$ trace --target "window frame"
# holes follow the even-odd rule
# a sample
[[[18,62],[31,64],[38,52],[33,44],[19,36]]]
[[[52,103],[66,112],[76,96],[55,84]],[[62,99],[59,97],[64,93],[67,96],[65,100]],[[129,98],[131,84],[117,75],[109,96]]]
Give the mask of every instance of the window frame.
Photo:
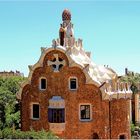
[[[57,123],[57,124],[59,123],[60,124],[60,123],[65,123],[66,122],[66,113],[65,113],[65,108],[48,108],[48,121],[49,123]],[[64,118],[61,120],[60,118],[59,119],[60,121],[58,122],[53,120],[57,120],[58,119],[53,116],[54,115],[54,112],[57,112],[57,111],[59,112],[57,115],[60,115],[60,112],[59,112],[61,110],[61,112],[62,114],[61,114]],[[53,119],[52,119],[52,121],[49,120],[49,109],[52,109],[53,111],[51,111],[52,114],[51,115]],[[55,110],[55,111],[54,110]],[[56,110],[57,110],[57,111]],[[59,111],[58,110],[59,110]],[[63,114],[64,113],[64,114]],[[60,116],[59,116],[60,117]],[[62,120],[63,120],[63,121]],[[62,122],[61,122],[62,121]]]
[[[92,121],[92,105],[89,103],[80,103],[79,106],[79,120],[82,122],[87,122]],[[84,106],[89,105],[90,107],[90,118],[88,119],[81,119],[81,106],[82,106],[86,105]]]
[[[31,119],[34,120],[39,120],[40,118],[40,104],[38,102],[34,102],[32,103],[31,104],[31,110],[30,108],[31,112]],[[33,105],[39,105],[39,117],[38,118],[34,118],[33,115]]]
[[[47,89],[47,78],[45,77],[40,77],[39,80],[39,90],[44,91]],[[46,81],[46,88],[45,89],[41,88],[42,79],[45,79]]]
[[[78,78],[74,76],[70,76],[72,77],[69,77],[69,90],[74,91],[76,91],[78,88]],[[71,86],[71,79],[76,79],[76,89],[72,89]]]

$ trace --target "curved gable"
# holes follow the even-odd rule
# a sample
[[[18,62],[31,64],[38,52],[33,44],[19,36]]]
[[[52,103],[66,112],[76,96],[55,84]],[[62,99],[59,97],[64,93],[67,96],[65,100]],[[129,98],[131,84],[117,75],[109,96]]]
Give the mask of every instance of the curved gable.
[[[74,58],[73,54],[70,54],[73,52],[71,52],[72,50],[75,51],[75,53],[77,53],[76,50],[73,50],[73,48],[65,48],[61,46],[59,46],[55,48],[54,47],[48,48],[41,48],[41,53],[42,51],[40,58],[38,62],[32,66],[33,65],[30,65],[28,66],[30,71],[29,73],[28,80],[22,84],[20,91],[19,95],[20,94],[22,93],[22,88],[28,84],[31,84],[32,79],[33,75],[36,70],[40,69],[40,74],[42,70],[43,71],[44,68],[47,68],[48,65],[47,62],[53,60],[54,58],[54,54],[59,54],[57,55],[66,61],[66,65],[68,65],[70,67],[77,67],[81,69],[85,75],[86,77],[86,83],[89,84],[93,84],[97,86],[100,86],[100,82],[98,81],[94,81],[90,75],[89,76],[89,71],[87,69],[89,64],[84,64],[80,65],[77,59],[77,62]]]

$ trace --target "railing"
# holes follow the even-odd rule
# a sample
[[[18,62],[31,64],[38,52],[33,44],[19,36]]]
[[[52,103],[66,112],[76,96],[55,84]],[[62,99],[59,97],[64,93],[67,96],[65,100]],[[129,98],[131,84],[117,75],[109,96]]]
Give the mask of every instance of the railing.
[[[108,92],[129,92],[132,90],[130,88],[131,84],[130,83],[118,82],[113,82],[115,83],[111,82],[110,83],[106,83],[105,86],[105,91]]]

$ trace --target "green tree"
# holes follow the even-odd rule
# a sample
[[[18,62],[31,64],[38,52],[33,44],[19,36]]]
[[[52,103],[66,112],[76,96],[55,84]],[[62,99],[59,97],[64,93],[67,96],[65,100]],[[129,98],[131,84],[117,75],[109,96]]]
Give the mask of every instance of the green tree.
[[[20,120],[20,111],[15,109],[17,108],[15,107],[17,103],[16,98],[16,94],[20,87],[19,84],[25,80],[25,78],[21,77],[14,76],[16,77],[12,77],[6,78],[0,77],[0,129],[2,129],[6,127],[12,127],[10,126],[15,125],[15,127],[18,127],[17,123],[18,124]]]
[[[140,74],[139,73],[129,72],[128,73],[128,74],[122,77],[121,76],[121,81],[125,82],[129,82],[131,85],[131,89],[134,94],[138,92],[137,83],[139,83],[140,81]]]
[[[121,76],[121,81],[130,83],[132,85],[130,87],[133,93],[132,96],[131,104],[132,108],[132,121],[135,125],[135,94],[139,93],[138,92],[138,89],[137,84],[140,83],[140,74],[139,73],[129,72],[128,73],[128,74],[122,77]]]

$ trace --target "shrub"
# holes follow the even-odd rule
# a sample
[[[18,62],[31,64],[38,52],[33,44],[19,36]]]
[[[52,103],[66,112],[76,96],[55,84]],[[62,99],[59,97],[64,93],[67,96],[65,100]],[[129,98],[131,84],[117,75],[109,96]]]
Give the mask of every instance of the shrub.
[[[0,136],[0,138],[13,139],[58,139],[58,137],[53,134],[53,133],[49,131],[50,132],[46,132],[45,130],[43,130],[36,132],[34,130],[23,132],[25,131],[18,130],[14,130],[10,128],[5,128],[5,129],[1,131]]]
[[[0,131],[0,139],[2,139],[3,138],[1,129]]]
[[[134,135],[135,127],[135,126],[132,122],[131,124],[131,135]]]

